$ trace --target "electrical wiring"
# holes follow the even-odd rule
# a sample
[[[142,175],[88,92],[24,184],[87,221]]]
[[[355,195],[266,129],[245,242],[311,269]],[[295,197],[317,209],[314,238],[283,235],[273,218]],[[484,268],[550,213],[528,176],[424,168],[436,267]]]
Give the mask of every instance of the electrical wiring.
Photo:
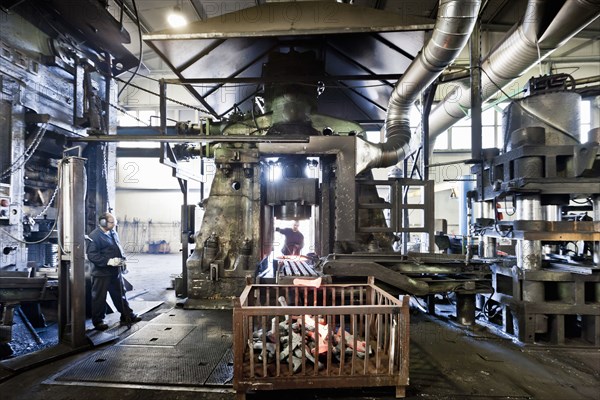
[[[513,207],[512,207],[514,211],[511,213],[507,212],[508,208],[506,201],[506,195],[504,198],[504,209],[507,216],[512,216],[516,214],[516,210],[514,204],[514,197],[513,200]]]
[[[427,307],[422,304],[421,303],[418,297],[419,296],[411,296],[411,301],[414,300],[417,306],[421,311],[426,312],[427,308]]]
[[[16,237],[9,232],[2,228],[0,228],[1,233],[2,232],[9,237],[16,241],[20,243],[29,245],[32,244],[38,244],[43,242],[50,238],[50,237],[54,231],[57,225],[57,221],[56,219],[52,227],[47,235],[43,238],[37,241],[33,242],[28,242]]]
[[[572,241],[570,241],[560,246],[562,251],[563,251],[566,253],[573,253],[574,255],[578,255],[579,253],[579,247],[576,242]],[[575,248],[575,250],[571,249],[570,250],[567,246],[570,244],[572,244]]]
[[[2,232],[14,240],[20,243],[28,245],[34,244],[38,244],[48,240],[58,226],[58,222],[60,218],[60,208],[59,206],[56,218],[48,234],[43,238],[37,241],[31,242],[26,241],[14,236],[9,232],[2,228],[0,230]],[[61,165],[64,159],[59,162],[59,182],[51,199],[48,204],[44,210],[40,215],[48,209],[50,205],[53,201],[57,193],[61,191],[62,185],[62,172]],[[65,252],[60,242],[60,234],[59,237],[58,242],[61,249],[65,254]]]
[[[137,8],[135,0],[132,0],[132,2],[136,19],[135,23],[136,23],[138,29],[139,51],[139,61],[137,66],[135,70],[129,78],[129,79],[125,84],[119,91],[117,97],[118,98],[120,97],[125,88],[129,85],[132,80],[138,73],[142,63],[143,50],[142,35],[139,17]]]
[[[493,316],[489,316],[488,312],[487,311],[487,307],[489,302],[495,294],[495,290],[493,286],[489,287],[491,288],[492,292],[490,296],[486,298],[486,300],[482,307],[482,310],[476,316],[476,318],[479,318],[482,314],[488,318],[488,321],[491,317],[492,318],[497,314],[496,312]]]
[[[499,226],[498,221],[499,223],[497,212],[494,211],[494,228],[495,232],[502,238],[505,238],[512,234],[512,230],[513,230],[512,226],[510,227],[509,228],[505,234],[501,233],[501,232],[498,227]],[[494,198],[493,203],[494,210],[495,210],[497,209],[497,198]],[[505,204],[503,209],[507,210],[508,209],[506,203],[506,197],[504,197]],[[511,216],[515,214],[517,212],[515,211],[511,214],[507,213],[506,212],[507,216]]]
[[[571,199],[572,202],[578,204],[582,205],[587,204],[592,204],[592,202],[591,197],[587,197],[585,201],[581,202],[574,199]]]

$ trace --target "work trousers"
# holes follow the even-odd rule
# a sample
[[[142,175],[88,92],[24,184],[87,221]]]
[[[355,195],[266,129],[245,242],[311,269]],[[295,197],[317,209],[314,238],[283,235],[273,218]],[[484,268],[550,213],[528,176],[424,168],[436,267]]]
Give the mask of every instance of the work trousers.
[[[102,323],[106,313],[106,301],[107,293],[109,293],[116,308],[121,314],[121,320],[125,319],[133,314],[125,295],[125,290],[123,284],[121,274],[117,276],[92,276],[92,321],[94,325]]]

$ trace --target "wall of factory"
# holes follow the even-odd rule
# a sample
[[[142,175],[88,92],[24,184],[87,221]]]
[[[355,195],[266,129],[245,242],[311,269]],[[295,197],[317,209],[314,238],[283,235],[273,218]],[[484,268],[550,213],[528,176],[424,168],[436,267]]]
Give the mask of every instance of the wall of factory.
[[[144,252],[175,253],[180,251],[181,213],[181,206],[183,202],[183,196],[176,178],[172,177],[171,168],[160,164],[156,158],[119,158],[115,169],[116,179],[116,196],[115,213],[118,219],[120,236],[128,252]],[[189,181],[189,189],[188,204],[197,204],[200,200],[200,183]],[[196,228],[200,226],[202,214],[201,208],[196,208]],[[190,163],[189,168],[196,168],[195,163]]]

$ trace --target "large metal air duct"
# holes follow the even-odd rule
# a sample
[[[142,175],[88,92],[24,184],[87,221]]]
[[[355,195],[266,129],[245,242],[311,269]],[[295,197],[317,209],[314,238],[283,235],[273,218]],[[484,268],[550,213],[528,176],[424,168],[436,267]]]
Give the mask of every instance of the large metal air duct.
[[[439,0],[438,15],[432,36],[423,49],[411,64],[397,83],[390,98],[388,108],[385,125],[386,142],[381,144],[374,144],[358,139],[357,144],[357,174],[369,168],[375,168],[392,166],[402,160],[408,152],[411,135],[409,116],[410,109],[421,91],[430,85],[441,73],[459,54],[467,42],[477,19],[480,6],[480,0]]]
[[[523,18],[489,54],[482,62],[482,97],[485,102],[505,86],[525,72],[540,60],[546,57],[597,18],[600,14],[600,0],[568,0],[564,3],[546,0],[530,0]],[[430,145],[433,149],[435,138],[464,117],[467,110],[471,108],[470,88],[466,82],[457,84],[455,88],[446,95],[444,100],[433,109],[429,118],[429,127]]]

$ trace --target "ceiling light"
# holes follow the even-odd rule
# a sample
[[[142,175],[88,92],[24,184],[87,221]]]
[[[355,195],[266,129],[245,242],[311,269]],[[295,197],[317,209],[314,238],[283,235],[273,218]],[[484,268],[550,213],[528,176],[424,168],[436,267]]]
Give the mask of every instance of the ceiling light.
[[[187,25],[188,21],[187,20],[183,14],[180,7],[179,6],[175,6],[167,16],[167,20],[170,26],[174,28],[179,28]]]

